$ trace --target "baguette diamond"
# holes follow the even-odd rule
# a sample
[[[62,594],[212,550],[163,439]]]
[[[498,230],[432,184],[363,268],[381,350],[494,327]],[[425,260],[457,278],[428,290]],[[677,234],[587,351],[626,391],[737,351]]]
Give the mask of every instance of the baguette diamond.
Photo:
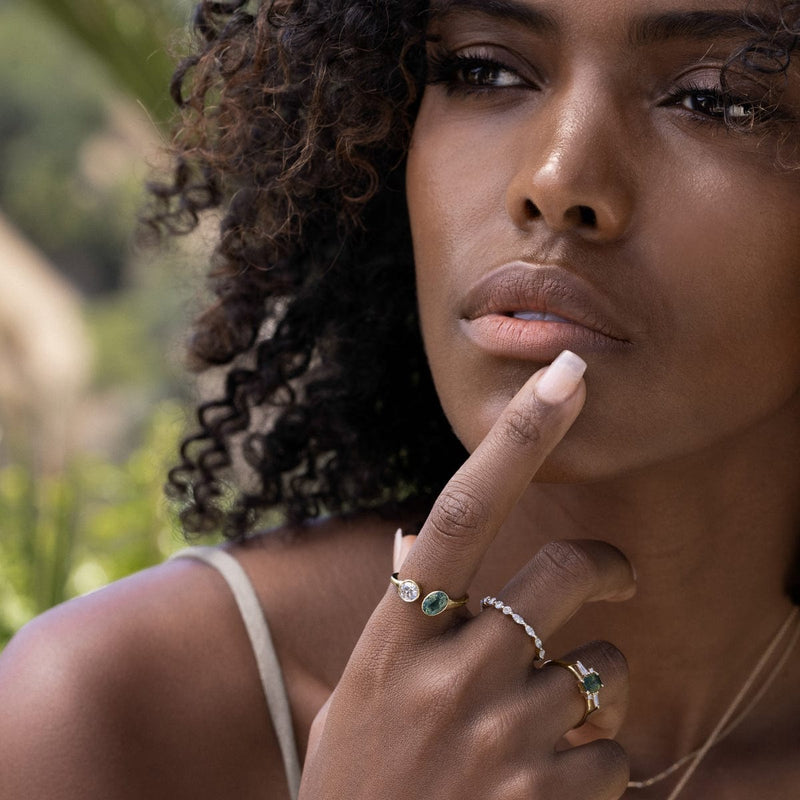
[[[581,727],[590,715],[600,708],[599,698],[598,694],[603,685],[600,675],[592,668],[586,668],[581,661],[569,662],[558,660],[552,660],[546,662],[543,666],[555,665],[567,670],[577,679],[579,690],[585,699],[586,707],[582,719],[575,727]]]

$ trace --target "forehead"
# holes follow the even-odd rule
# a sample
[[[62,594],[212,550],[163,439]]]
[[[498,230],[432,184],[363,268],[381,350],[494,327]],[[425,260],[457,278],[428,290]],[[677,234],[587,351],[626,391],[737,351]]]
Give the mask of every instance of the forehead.
[[[674,38],[699,38],[752,35],[754,21],[762,29],[773,26],[776,31],[780,23],[780,4],[769,0],[759,2],[738,0],[576,0],[566,3],[549,0],[432,0],[430,7],[432,21],[444,21],[450,18],[469,17],[486,22],[492,21],[522,26],[546,35],[569,37],[586,32],[596,38],[610,34],[617,40],[623,35],[632,46]]]

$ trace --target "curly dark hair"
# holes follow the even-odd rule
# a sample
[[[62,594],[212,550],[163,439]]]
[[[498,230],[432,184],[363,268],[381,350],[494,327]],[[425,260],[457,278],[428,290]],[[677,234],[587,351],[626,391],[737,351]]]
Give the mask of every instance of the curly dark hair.
[[[173,182],[150,185],[155,202],[148,219],[151,227],[177,234],[194,229],[203,210],[225,208],[210,281],[217,301],[197,320],[189,349],[191,363],[198,370],[221,366],[225,374],[224,395],[198,406],[199,430],[182,442],[180,464],[169,474],[169,492],[183,502],[182,521],[188,534],[221,529],[228,538],[242,538],[271,511],[275,522],[301,523],[324,513],[343,513],[363,509],[395,509],[401,503],[429,504],[465,456],[440,408],[427,367],[417,321],[411,241],[405,204],[404,169],[410,134],[425,80],[427,0],[265,0],[249,11],[247,0],[203,1],[196,8],[197,52],[182,61],[170,87],[181,114]],[[797,3],[789,3],[778,27],[752,16],[753,40],[730,59],[730,84],[744,73],[765,81],[764,98],[772,97],[775,75],[784,75],[797,39]]]
[[[404,193],[404,158],[424,77],[424,24],[426,3],[328,0],[266,2],[250,14],[244,1],[214,2],[200,2],[194,20],[203,47],[181,64],[172,82],[172,96],[183,111],[174,184],[151,186],[161,205],[150,221],[174,233],[193,229],[201,211],[227,203],[211,281],[217,302],[197,320],[189,354],[196,369],[227,364],[224,396],[198,407],[199,431],[183,441],[180,464],[169,475],[169,492],[183,501],[182,523],[189,534],[220,529],[229,537],[240,538],[270,510],[293,525],[317,516],[433,498],[464,455],[439,409],[428,370],[416,319],[413,262]],[[231,490],[231,471],[243,471],[235,482],[250,489]]]

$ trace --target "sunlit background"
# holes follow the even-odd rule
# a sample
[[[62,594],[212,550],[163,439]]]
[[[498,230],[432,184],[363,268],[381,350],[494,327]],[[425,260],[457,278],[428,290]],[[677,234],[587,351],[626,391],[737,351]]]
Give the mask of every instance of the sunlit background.
[[[197,242],[180,242],[158,253],[133,245],[137,213],[143,205],[143,182],[162,161],[172,107],[166,92],[175,54],[182,51],[192,0],[0,0],[0,649],[19,626],[49,606],[157,562],[182,545],[173,514],[161,491],[192,402],[191,382],[181,364],[183,335],[202,297],[205,254]]]

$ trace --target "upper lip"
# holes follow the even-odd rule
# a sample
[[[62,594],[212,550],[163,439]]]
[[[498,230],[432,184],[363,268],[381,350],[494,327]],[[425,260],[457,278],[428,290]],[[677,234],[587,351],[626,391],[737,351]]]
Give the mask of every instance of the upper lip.
[[[551,313],[611,338],[625,342],[629,340],[621,326],[614,319],[615,315],[606,298],[574,273],[557,265],[515,261],[503,265],[484,275],[469,288],[461,307],[461,318],[470,321],[483,316],[496,314],[507,315],[520,311],[534,311]]]

